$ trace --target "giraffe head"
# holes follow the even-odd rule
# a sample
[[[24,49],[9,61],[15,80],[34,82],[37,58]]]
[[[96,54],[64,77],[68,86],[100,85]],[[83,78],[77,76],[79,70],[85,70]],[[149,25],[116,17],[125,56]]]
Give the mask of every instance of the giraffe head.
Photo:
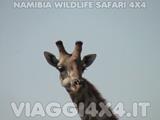
[[[78,41],[75,43],[75,47],[72,53],[70,54],[67,52],[66,51],[63,45],[63,42],[61,41],[57,41],[56,44],[58,48],[59,52],[59,59],[56,58],[55,55],[54,55],[50,53],[45,51],[44,54],[45,57],[48,63],[54,67],[59,71],[60,75],[60,79],[62,86],[64,86],[69,92],[73,93],[77,92],[80,88],[81,87],[81,83],[83,83],[83,80],[82,75],[85,69],[91,65],[95,59],[96,58],[96,54],[90,54],[83,57],[83,59],[81,59],[82,44],[84,44],[80,41]]]

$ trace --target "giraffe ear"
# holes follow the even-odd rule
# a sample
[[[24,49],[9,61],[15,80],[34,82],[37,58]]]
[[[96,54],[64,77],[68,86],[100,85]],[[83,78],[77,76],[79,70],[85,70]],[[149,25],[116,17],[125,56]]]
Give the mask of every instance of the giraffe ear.
[[[82,62],[82,66],[83,64],[84,69],[90,66],[94,61],[96,57],[96,54],[91,54],[84,56]]]
[[[55,57],[56,56],[50,53],[45,51],[44,54],[44,55],[46,59],[49,64],[55,67],[57,67],[58,61],[59,60]]]

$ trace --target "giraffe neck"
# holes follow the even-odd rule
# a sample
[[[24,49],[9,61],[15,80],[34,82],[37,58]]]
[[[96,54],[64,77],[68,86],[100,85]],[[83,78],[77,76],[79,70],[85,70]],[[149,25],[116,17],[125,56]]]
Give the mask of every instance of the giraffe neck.
[[[98,113],[95,117],[94,115],[94,117],[88,114],[85,114],[85,110],[88,108],[91,103],[95,103],[96,107],[96,109],[99,113],[101,110],[101,106],[100,108],[99,103],[104,103],[102,104],[106,105],[106,101],[105,100],[98,91],[90,82],[85,79],[84,78],[84,83],[83,83],[81,88],[77,93],[73,95],[74,94],[70,94],[70,96],[73,102],[74,103],[78,106],[77,107],[78,112],[80,112],[79,110],[79,106],[81,102],[84,106],[84,111],[83,111],[84,113],[80,115],[81,119],[82,120],[117,120],[117,119],[109,107],[108,108],[109,111],[111,115],[109,118],[106,114],[102,117],[99,117]]]

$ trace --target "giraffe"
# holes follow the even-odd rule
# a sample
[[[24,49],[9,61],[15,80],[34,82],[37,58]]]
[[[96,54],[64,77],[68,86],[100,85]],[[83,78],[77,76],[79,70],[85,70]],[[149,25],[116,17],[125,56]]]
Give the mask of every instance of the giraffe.
[[[55,58],[57,57],[50,52],[44,51],[44,55],[48,63],[54,67],[59,71],[60,75],[60,80],[61,84],[66,90],[69,94],[73,103],[74,103],[81,119],[82,120],[118,120],[118,119],[114,114],[109,106],[107,106],[107,102],[106,101],[92,83],[91,83],[82,76],[83,73],[86,69],[88,67],[92,64],[96,57],[96,54],[89,54],[85,56],[81,60],[81,54],[83,42],[79,41],[75,42],[75,47],[72,53],[71,54],[66,51],[61,40],[57,41],[56,40],[56,45],[59,51],[59,59]],[[92,111],[88,112],[85,111],[90,110]]]

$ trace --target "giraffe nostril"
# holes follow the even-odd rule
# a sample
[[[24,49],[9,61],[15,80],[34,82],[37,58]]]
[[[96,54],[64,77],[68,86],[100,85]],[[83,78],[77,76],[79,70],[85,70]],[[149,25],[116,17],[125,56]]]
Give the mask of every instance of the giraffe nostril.
[[[73,80],[71,84],[76,85],[78,85],[80,82],[80,80],[76,79],[74,80]]]
[[[78,85],[78,81],[73,82],[77,85]]]

